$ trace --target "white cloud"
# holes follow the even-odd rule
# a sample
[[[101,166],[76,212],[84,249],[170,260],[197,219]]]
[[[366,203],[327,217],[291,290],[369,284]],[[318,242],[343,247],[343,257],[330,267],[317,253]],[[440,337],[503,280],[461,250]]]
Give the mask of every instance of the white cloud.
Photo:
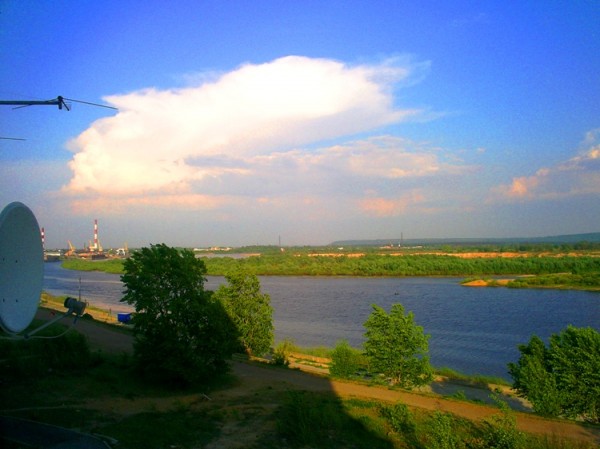
[[[395,84],[411,78],[410,66],[403,66],[392,60],[376,65],[351,66],[331,60],[289,56],[264,64],[246,64],[213,80],[196,86],[169,90],[146,89],[125,95],[107,97],[107,101],[119,108],[118,115],[97,121],[69,144],[75,155],[69,164],[74,176],[63,189],[64,193],[77,196],[110,196],[123,197],[158,194],[193,194],[191,186],[200,181],[234,173],[239,175],[240,167],[202,166],[197,162],[207,157],[240,159],[286,151],[292,148],[342,136],[368,131],[418,115],[419,111],[395,108],[391,91]],[[388,172],[387,176],[400,176],[404,174]]]
[[[431,214],[448,207],[448,198],[461,198],[461,175],[473,169],[442,148],[390,135],[372,135],[382,127],[418,115],[419,111],[395,108],[392,89],[410,84],[411,77],[422,76],[423,67],[419,66],[415,76],[410,65],[398,65],[398,60],[388,60],[379,65],[350,66],[330,60],[289,57],[260,65],[247,65],[194,87],[161,91],[151,89],[108,98],[120,111],[116,116],[95,122],[70,145],[75,154],[69,165],[74,175],[61,192],[71,201],[73,212],[86,216],[100,210],[106,215],[185,217],[216,223],[242,223],[261,228],[266,221],[278,227],[287,222],[303,228],[347,221],[399,216],[415,212]],[[318,145],[324,140],[339,140],[359,133],[364,137],[336,144]]]
[[[584,142],[587,147],[577,155],[566,161],[551,167],[544,167],[539,169],[531,176],[514,177],[510,184],[501,185],[492,189],[488,203],[560,199],[584,195],[600,195],[600,143],[598,143],[598,133],[596,129],[587,133]]]

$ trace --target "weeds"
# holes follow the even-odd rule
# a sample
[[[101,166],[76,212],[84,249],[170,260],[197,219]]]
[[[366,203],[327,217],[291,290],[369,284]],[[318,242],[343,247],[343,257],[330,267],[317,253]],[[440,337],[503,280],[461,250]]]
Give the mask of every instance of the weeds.
[[[290,365],[289,356],[290,352],[292,352],[294,346],[292,340],[285,339],[274,348],[273,353],[272,359],[274,364],[280,366],[284,366],[286,367]]]

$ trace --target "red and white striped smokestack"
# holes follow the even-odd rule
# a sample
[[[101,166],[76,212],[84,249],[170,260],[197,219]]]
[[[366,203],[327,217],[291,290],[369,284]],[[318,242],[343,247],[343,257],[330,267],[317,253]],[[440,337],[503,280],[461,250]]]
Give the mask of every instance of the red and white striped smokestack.
[[[45,231],[43,226],[41,229],[41,236],[42,248],[45,249]]]
[[[98,236],[98,228],[97,219],[95,219],[94,222],[94,249],[98,250],[99,249]]]

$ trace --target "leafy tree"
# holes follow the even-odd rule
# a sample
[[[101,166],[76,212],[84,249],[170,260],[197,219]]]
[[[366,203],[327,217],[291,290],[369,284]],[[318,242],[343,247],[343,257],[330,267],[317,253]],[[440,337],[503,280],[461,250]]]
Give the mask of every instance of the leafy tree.
[[[521,356],[518,362],[509,364],[509,371],[514,381],[514,387],[520,395],[531,401],[535,410],[543,414],[554,416],[564,415],[570,417],[581,416],[593,422],[600,422],[600,333],[592,328],[578,328],[569,326],[559,334],[552,334],[548,349],[538,337],[533,336],[528,345],[519,345]]]
[[[226,358],[231,355],[236,334],[221,304],[212,297],[211,292],[204,290],[205,274],[206,270],[203,262],[197,259],[191,251],[179,251],[164,244],[157,244],[134,253],[124,264],[125,273],[121,278],[125,287],[123,301],[135,306],[134,355],[138,366],[143,373],[156,380],[164,380],[189,384],[223,372],[227,370]]]
[[[527,398],[532,404],[535,411],[540,414],[547,416],[558,416],[561,412],[561,395],[557,388],[556,383],[551,371],[549,352],[540,338],[534,335],[527,345],[519,345],[521,356],[517,364],[509,363],[509,372],[514,380],[513,388],[522,396]]]
[[[231,320],[237,329],[241,348],[249,354],[262,355],[270,350],[274,338],[274,329],[272,317],[273,309],[270,304],[270,298],[268,294],[261,293],[259,280],[257,276],[238,269],[225,277],[229,285],[220,286],[215,295],[223,304]]]
[[[564,393],[563,410],[567,416],[581,415],[591,421],[600,422],[600,333],[592,328],[578,328],[569,326],[559,334],[552,335],[550,339],[550,363],[558,390]]]
[[[364,325],[367,330],[365,334],[367,339],[365,343],[365,351],[372,370],[390,377],[393,383],[405,388],[411,388],[429,383],[432,379],[432,371],[427,354],[429,335],[425,335],[422,327],[415,324],[412,311],[405,315],[403,306],[399,304],[393,304],[389,316],[382,307],[372,304],[373,310]]]

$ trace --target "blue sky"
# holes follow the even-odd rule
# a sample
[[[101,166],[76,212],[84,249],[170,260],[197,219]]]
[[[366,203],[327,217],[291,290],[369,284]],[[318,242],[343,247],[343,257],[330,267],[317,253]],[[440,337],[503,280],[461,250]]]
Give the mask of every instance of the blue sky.
[[[79,247],[92,238],[93,219],[98,219],[103,246],[140,246],[155,243],[189,246],[277,244],[280,235],[283,245],[317,245],[343,239],[451,237],[525,237],[600,231],[600,4],[592,1],[557,2],[243,1],[1,1],[0,6],[0,100],[42,100],[63,97],[115,106],[119,112],[73,102],[71,112],[48,106],[0,107],[0,136],[27,140],[0,140],[0,207],[18,200],[30,206],[46,233],[46,247],[66,247],[68,239]]]

